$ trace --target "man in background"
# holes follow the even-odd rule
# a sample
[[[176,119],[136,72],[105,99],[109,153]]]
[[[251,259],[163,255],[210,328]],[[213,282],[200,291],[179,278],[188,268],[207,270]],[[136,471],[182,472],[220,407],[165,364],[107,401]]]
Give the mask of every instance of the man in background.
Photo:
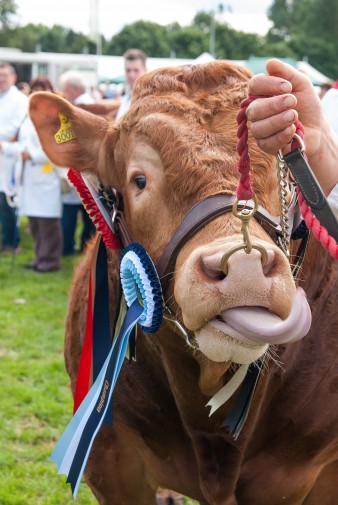
[[[82,252],[88,241],[96,232],[96,228],[84,207],[74,187],[71,191],[62,194],[62,222],[63,238],[63,255],[72,255],[76,252]],[[74,71],[70,71],[60,75],[60,89],[64,97],[70,102],[77,106],[94,104],[96,102],[87,91],[87,86],[83,76],[78,72]],[[80,238],[80,244],[78,250],[76,250],[76,231],[79,212],[81,215],[83,225]]]
[[[137,49],[129,49],[124,53],[125,67],[125,73],[127,84],[127,88],[126,92],[121,99],[121,103],[116,116],[116,120],[120,118],[129,108],[133,89],[137,78],[143,75],[147,72],[146,64],[147,58],[146,54],[142,51]]]
[[[13,164],[13,158],[7,156],[1,152],[1,141],[15,141],[20,127],[27,116],[28,112],[28,97],[19,91],[15,85],[17,77],[14,67],[10,64],[6,62],[0,62],[0,213],[1,235],[1,253],[6,254],[16,252],[20,241],[17,211],[14,197],[16,193],[18,184],[18,175],[15,171],[15,161]]]
[[[68,71],[60,76],[60,88],[62,93],[64,97],[72,103],[76,105],[85,104],[91,104],[95,103],[95,102],[91,95],[87,91],[87,87],[84,79],[80,73],[75,71]]]

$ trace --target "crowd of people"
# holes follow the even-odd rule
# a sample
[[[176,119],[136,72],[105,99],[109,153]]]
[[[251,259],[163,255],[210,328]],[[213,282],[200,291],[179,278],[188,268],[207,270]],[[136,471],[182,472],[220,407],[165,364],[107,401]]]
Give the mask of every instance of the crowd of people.
[[[28,83],[21,82],[16,84],[17,77],[14,67],[7,62],[0,62],[0,198],[1,254],[18,254],[20,250],[20,216],[27,216],[29,230],[33,238],[34,254],[32,261],[23,267],[40,273],[58,271],[61,267],[61,257],[83,251],[89,239],[94,235],[96,230],[75,189],[69,182],[66,175],[69,167],[57,167],[52,164],[43,151],[37,134],[28,114],[28,96],[37,91],[55,92],[53,85],[46,76],[39,77]],[[68,71],[61,75],[59,83],[59,93],[76,106],[92,105],[103,96],[94,95],[94,89],[89,89],[83,77],[79,72]],[[146,72],[146,56],[141,50],[131,49],[125,53],[126,88],[114,115],[118,118],[128,110],[133,87],[137,78]],[[76,250],[76,231],[80,216],[82,223],[80,243]]]
[[[28,95],[38,91],[55,92],[52,84],[46,76],[36,78],[26,86],[16,84],[16,74],[13,66],[5,62],[0,62],[0,204],[1,254],[16,253],[20,252],[20,239],[19,216],[27,216],[34,244],[34,258],[26,267],[37,272],[58,271],[61,267],[61,255],[73,255],[76,251],[75,234],[80,214],[83,222],[79,251],[83,251],[87,242],[96,231],[74,188],[67,182],[66,173],[69,167],[55,167],[47,158],[41,146],[33,125],[28,115]],[[255,100],[248,108],[247,113],[252,133],[260,147],[267,152],[274,153],[288,145],[294,133],[294,123],[299,116],[305,128],[305,140],[309,161],[324,191],[337,207],[338,193],[337,187],[338,179],[337,161],[338,153],[338,141],[336,135],[338,131],[338,82],[327,83],[318,95],[307,76],[279,60],[270,60],[267,64],[267,74],[254,76],[249,83],[249,94],[265,97]],[[118,119],[128,110],[135,80],[146,72],[146,56],[141,50],[131,49],[124,54],[125,64],[126,90],[113,114]],[[59,84],[62,95],[75,105],[84,107],[95,103],[99,99],[90,92],[80,73],[69,71],[61,76]]]

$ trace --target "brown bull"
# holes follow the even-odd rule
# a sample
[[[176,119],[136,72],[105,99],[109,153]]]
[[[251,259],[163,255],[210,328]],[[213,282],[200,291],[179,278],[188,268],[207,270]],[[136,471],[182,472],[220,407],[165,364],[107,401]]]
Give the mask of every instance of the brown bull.
[[[124,363],[114,394],[112,427],[104,425],[97,436],[85,472],[86,479],[101,505],[148,505],[156,503],[157,486],[173,489],[206,505],[321,505],[338,504],[337,483],[338,461],[338,354],[337,267],[318,243],[311,242],[306,256],[300,281],[311,304],[313,319],[311,330],[303,340],[273,346],[270,338],[253,338],[227,324],[227,311],[232,308],[255,307],[259,317],[270,313],[283,324],[295,310],[292,304],[298,293],[286,257],[255,219],[250,226],[251,238],[267,252],[267,263],[262,265],[261,254],[256,248],[248,255],[241,249],[230,256],[225,273],[222,258],[229,249],[243,242],[240,221],[230,212],[212,220],[182,246],[164,293],[164,299],[179,322],[184,325],[196,348],[191,350],[173,322],[165,320],[157,334],[137,333],[137,362]],[[131,240],[143,244],[156,265],[187,211],[197,202],[211,195],[226,193],[235,194],[238,181],[236,145],[236,115],[241,101],[246,95],[249,72],[226,63],[212,63],[205,66],[162,69],[142,77],[135,90],[131,109],[120,121],[114,124],[75,108],[57,96],[40,93],[32,97],[30,111],[45,150],[56,164],[75,168],[98,177],[106,187],[114,187],[123,196],[124,214]],[[250,363],[268,354],[246,423],[236,442],[221,425],[234,403],[232,398],[210,416],[206,402],[232,378],[237,364]],[[65,346],[66,365],[74,391],[84,332],[90,255],[89,251],[77,270],[72,291],[67,322]],[[255,192],[261,205],[272,215],[279,215],[276,177],[273,159],[261,152],[249,138]],[[109,253],[111,314],[113,320],[117,305],[118,251]],[[69,119],[75,139],[57,145],[54,136],[60,127],[60,111]],[[296,310],[295,329],[304,315]],[[246,321],[246,326],[255,328],[257,322]]]

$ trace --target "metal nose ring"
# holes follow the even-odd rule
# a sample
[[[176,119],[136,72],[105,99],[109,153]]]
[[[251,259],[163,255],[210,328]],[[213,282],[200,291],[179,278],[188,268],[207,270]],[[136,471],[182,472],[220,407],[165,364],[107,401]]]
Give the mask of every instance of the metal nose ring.
[[[260,252],[261,256],[262,267],[264,268],[268,261],[268,254],[265,248],[259,244],[252,242],[249,232],[249,222],[252,217],[256,211],[258,207],[258,201],[256,196],[254,196],[254,207],[250,209],[248,208],[244,208],[238,211],[238,204],[240,200],[236,199],[233,205],[232,211],[235,216],[239,218],[242,222],[242,226],[241,230],[243,235],[243,243],[240,244],[231,248],[228,252],[224,254],[221,260],[221,268],[223,272],[227,275],[228,271],[228,261],[231,255],[243,248],[246,254],[250,254],[253,248]]]
[[[263,269],[266,265],[268,260],[268,254],[265,248],[259,244],[255,243],[252,243],[250,252],[249,253],[246,249],[247,247],[246,243],[242,243],[237,246],[232,247],[228,252],[224,254],[221,260],[221,269],[226,276],[228,273],[228,260],[232,254],[233,255],[236,252],[242,249],[249,255],[253,248],[254,249],[258,250],[261,254],[261,261]]]

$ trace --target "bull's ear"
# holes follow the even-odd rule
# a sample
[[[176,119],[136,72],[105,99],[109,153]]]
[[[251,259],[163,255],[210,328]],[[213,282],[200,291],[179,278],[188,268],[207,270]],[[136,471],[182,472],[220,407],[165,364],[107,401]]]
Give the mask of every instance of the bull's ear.
[[[100,159],[106,160],[106,137],[110,132],[112,137],[116,137],[116,132],[109,122],[102,118],[87,112],[76,107],[58,95],[44,92],[35,92],[30,99],[29,113],[39,136],[41,144],[45,152],[52,162],[63,167],[72,167],[77,170],[97,174],[103,182],[107,176],[104,172],[105,167],[100,165]],[[110,153],[114,138],[110,138]]]

